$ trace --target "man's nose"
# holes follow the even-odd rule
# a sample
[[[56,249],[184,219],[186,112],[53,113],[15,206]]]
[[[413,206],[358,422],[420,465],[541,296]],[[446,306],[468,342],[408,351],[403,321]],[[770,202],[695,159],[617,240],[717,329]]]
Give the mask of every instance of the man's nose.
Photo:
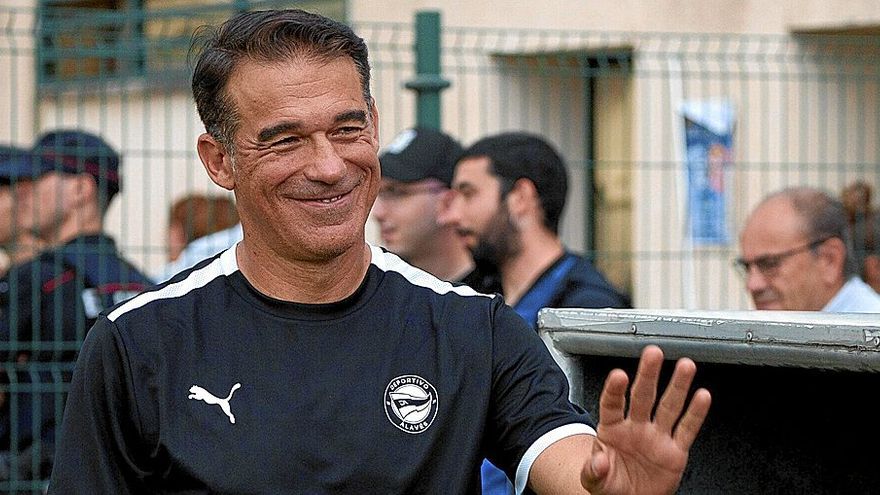
[[[758,268],[758,267],[752,264],[747,267],[745,275],[746,287],[747,290],[752,293],[760,291],[764,289],[768,286],[768,282],[767,278]]]
[[[384,221],[387,215],[388,207],[385,200],[384,201],[380,195],[374,202],[372,210],[372,215],[374,219],[380,222]]]
[[[345,161],[340,155],[331,141],[324,136],[318,136],[313,139],[311,144],[313,156],[310,165],[305,168],[304,174],[309,180],[331,184],[338,182],[345,175],[346,167]]]
[[[453,190],[449,198],[441,206],[439,210],[437,219],[438,223],[444,226],[449,226],[456,227],[460,225],[462,202],[460,195]]]

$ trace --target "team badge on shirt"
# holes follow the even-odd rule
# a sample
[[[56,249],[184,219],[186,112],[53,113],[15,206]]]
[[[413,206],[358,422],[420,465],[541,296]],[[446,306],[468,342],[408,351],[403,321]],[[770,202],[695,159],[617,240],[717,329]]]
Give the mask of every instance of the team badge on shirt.
[[[403,375],[393,379],[386,388],[384,396],[384,402],[386,415],[391,423],[404,432],[412,434],[418,434],[428,429],[436,416],[438,407],[438,398],[436,388],[426,380],[416,375]]]

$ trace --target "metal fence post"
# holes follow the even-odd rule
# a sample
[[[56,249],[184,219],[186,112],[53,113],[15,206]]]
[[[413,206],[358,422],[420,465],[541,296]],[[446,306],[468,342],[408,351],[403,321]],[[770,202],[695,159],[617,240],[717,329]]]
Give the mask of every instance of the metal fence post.
[[[416,111],[416,122],[418,126],[440,129],[441,125],[440,91],[450,86],[450,82],[442,78],[440,59],[441,50],[440,35],[440,13],[435,11],[416,12],[416,37],[415,41],[416,61],[416,77],[405,84],[405,88],[414,90],[417,94]]]

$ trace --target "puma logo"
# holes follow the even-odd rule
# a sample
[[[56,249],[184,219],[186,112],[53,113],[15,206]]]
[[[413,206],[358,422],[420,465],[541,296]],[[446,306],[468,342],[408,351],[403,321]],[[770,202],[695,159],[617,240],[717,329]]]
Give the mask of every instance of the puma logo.
[[[219,405],[223,412],[228,416],[230,423],[235,424],[235,418],[231,411],[229,402],[237,389],[241,387],[241,383],[237,383],[232,386],[228,396],[225,399],[216,397],[205,389],[194,384],[189,390],[188,398],[202,401],[210,405]]]

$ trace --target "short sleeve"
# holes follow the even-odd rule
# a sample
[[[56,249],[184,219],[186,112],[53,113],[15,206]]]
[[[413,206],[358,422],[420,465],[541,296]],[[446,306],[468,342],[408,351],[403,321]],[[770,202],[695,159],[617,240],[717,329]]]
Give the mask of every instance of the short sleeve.
[[[503,468],[510,479],[514,479],[521,460],[525,454],[539,439],[552,437],[555,432],[593,432],[594,423],[585,410],[569,401],[569,387],[567,379],[535,332],[509,306],[499,303],[495,315],[493,330],[493,376],[491,406],[489,414],[487,456],[496,465]],[[560,439],[570,433],[561,433]]]
[[[118,331],[113,323],[102,316],[87,335],[77,361],[66,404],[49,487],[49,494],[84,494],[103,493],[126,494],[137,492],[136,486],[148,473],[142,468],[144,448],[127,366],[125,349]]]

